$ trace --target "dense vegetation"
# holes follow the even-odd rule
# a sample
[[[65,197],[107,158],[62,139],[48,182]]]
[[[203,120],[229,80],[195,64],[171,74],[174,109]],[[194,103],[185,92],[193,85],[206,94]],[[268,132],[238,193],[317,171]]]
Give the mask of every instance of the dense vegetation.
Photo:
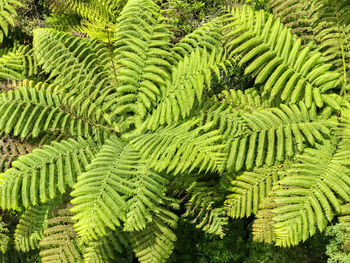
[[[157,0],[72,0],[66,1],[0,0],[0,262],[285,262],[350,262],[350,108],[348,92],[350,87],[350,0],[257,0],[251,1]]]

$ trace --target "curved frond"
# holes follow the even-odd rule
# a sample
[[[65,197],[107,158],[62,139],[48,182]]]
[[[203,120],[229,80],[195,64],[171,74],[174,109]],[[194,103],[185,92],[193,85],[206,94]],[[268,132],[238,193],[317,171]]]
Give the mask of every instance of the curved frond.
[[[40,253],[41,259],[43,263],[58,263],[56,262],[76,263],[83,262],[82,253],[78,243],[77,236],[74,230],[73,226],[73,222],[71,219],[71,214],[68,208],[59,210],[56,216],[47,220],[48,228],[44,232],[44,238],[40,242],[40,246],[41,250]]]
[[[273,219],[275,215],[272,210],[278,206],[275,202],[274,198],[268,197],[264,199],[264,201],[259,205],[259,210],[256,214],[255,219],[252,226],[253,240],[258,242],[262,242],[270,244],[274,242],[276,240],[276,236],[274,230],[274,223],[275,223]]]
[[[186,172],[189,173],[195,169],[202,171],[219,171],[223,163],[226,158],[226,154],[221,151],[225,147],[220,141],[222,137],[219,130],[214,129],[212,130],[206,128],[212,128],[210,123],[206,126],[200,126],[200,120],[193,119],[183,123],[166,126],[155,131],[136,136],[131,142],[149,162],[149,165],[159,171],[165,170],[169,173],[177,174]]]
[[[171,253],[174,247],[174,243],[176,240],[176,236],[169,227],[169,225],[173,228],[176,224],[177,217],[173,214],[165,210],[159,212],[157,217],[152,220],[152,222],[148,223],[145,229],[141,231],[137,231],[129,233],[132,248],[134,252],[140,263],[164,263]]]
[[[74,191],[70,194],[75,198],[70,202],[75,205],[71,211],[77,214],[72,218],[79,221],[74,225],[79,236],[88,240],[97,239],[98,236],[106,235],[108,228],[114,230],[124,223],[124,231],[142,230],[148,222],[152,221],[152,217],[151,212],[157,213],[164,201],[165,197],[165,188],[164,186],[168,181],[148,168],[145,162],[141,160],[140,155],[130,144],[124,143],[115,137],[111,137],[106,143],[89,166],[86,172],[78,177],[78,181],[74,186]]]
[[[128,245],[128,240],[124,233],[117,231],[115,232],[111,232],[106,236],[99,238],[99,240],[89,242],[84,248],[83,253],[84,263],[111,263],[115,262],[122,263],[130,263],[132,258],[131,256],[125,249]]]
[[[225,29],[227,41],[226,47],[229,54],[239,60],[239,65],[245,67],[245,74],[252,74],[256,76],[255,81],[256,84],[264,84],[264,92],[269,94],[271,98],[277,98],[292,103],[296,103],[302,98],[309,109],[314,101],[318,107],[322,107],[324,103],[327,103],[324,93],[339,86],[339,81],[340,75],[338,72],[330,71],[332,64],[326,64],[320,52],[312,50],[308,47],[301,49],[301,40],[292,35],[289,29],[283,26],[279,19],[275,20],[272,15],[268,15],[263,11],[254,11],[249,7],[233,8]]]
[[[2,252],[2,254],[5,254],[11,247],[12,239],[10,235],[10,230],[9,232],[8,226],[7,224],[1,221],[0,222],[0,256]]]
[[[76,181],[76,177],[83,172],[96,153],[98,147],[92,140],[84,140],[80,138],[76,140],[71,139],[59,142],[52,142],[51,145],[45,145],[40,149],[35,149],[32,153],[22,156],[16,161],[12,163],[12,167],[4,172],[0,177],[0,204],[3,209],[19,209],[41,203],[45,203],[59,195],[65,193],[68,187],[72,187]]]
[[[187,189],[187,193],[191,195],[190,199],[186,203],[186,211],[182,216],[192,218],[191,223],[195,224],[196,228],[201,229],[205,232],[211,234],[217,235],[223,238],[225,234],[225,227],[228,223],[228,219],[224,209],[219,207],[217,203],[221,201],[220,195],[216,191],[218,190],[213,187],[208,186],[204,183],[195,182]]]
[[[323,146],[319,149],[306,149],[304,154],[296,157],[298,161],[292,165],[288,175],[278,182],[280,189],[274,192],[275,202],[280,206],[272,210],[275,214],[274,221],[274,229],[276,236],[277,245],[286,246],[294,245],[305,240],[316,232],[316,227],[321,231],[325,228],[327,223],[333,219],[334,215],[341,212],[341,202],[350,202],[350,178],[349,159],[350,150],[348,141],[342,141],[337,146],[327,145]]]
[[[0,3],[0,44],[2,43],[4,39],[8,34],[9,30],[9,26],[14,26],[14,18],[17,14],[16,10],[15,10],[17,6],[22,6],[21,2],[16,0],[2,0]]]
[[[56,201],[51,201],[46,204],[38,206],[29,207],[22,215],[16,227],[15,236],[14,242],[17,250],[25,252],[38,248],[40,240],[44,237],[44,231],[47,227],[46,220],[48,219],[50,211],[55,207]]]
[[[274,166],[276,167],[262,168],[257,168],[250,172],[244,172],[231,182],[233,186],[229,189],[232,193],[227,196],[225,203],[228,215],[234,218],[248,217],[252,215],[257,213],[260,205],[268,197],[271,190],[274,185],[280,178],[284,176],[283,170],[281,171],[282,166]]]
[[[189,34],[182,38],[179,42],[175,44],[172,50],[178,54],[179,58],[184,57],[189,55],[198,48],[205,49],[209,52],[222,49],[224,37],[223,32],[223,21],[222,17],[218,17],[204,24],[193,32]]]
[[[35,146],[32,144],[24,140],[18,140],[20,139],[10,137],[10,136],[3,133],[0,133],[0,172],[2,172],[9,168],[10,168],[12,161],[13,161],[19,157],[19,156],[27,154],[31,152]]]
[[[57,132],[81,136],[87,138],[93,135],[97,137],[103,138],[105,132],[109,130],[108,125],[105,120],[106,115],[97,107],[88,100],[83,101],[83,95],[73,100],[68,96],[61,97],[49,89],[40,90],[28,87],[24,87],[16,90],[11,90],[6,93],[0,93],[0,129],[6,133],[11,133],[22,138],[29,137],[38,137],[42,131],[53,132]]]
[[[9,49],[0,49],[0,80],[21,80],[27,77],[35,76],[38,72],[38,65],[35,57],[34,56],[34,50],[27,46],[23,45],[19,45]],[[0,24],[1,22],[1,13],[0,15]]]
[[[116,73],[118,85],[115,89],[115,93],[108,97],[108,101],[105,106],[113,111],[113,114],[119,115],[129,112],[136,116],[136,120],[130,120],[135,121],[138,126],[145,116],[157,103],[160,96],[164,91],[164,85],[170,78],[170,74],[172,53],[170,51],[170,40],[172,36],[167,19],[163,16],[160,8],[157,4],[150,0],[129,0],[118,18],[119,23],[116,31],[114,35],[116,39],[115,45]]]
[[[41,28],[35,30],[33,34],[34,35],[33,44],[38,62],[46,73],[50,73],[50,79],[54,78],[54,84],[57,84],[63,92],[77,96],[84,96],[84,99],[98,105],[101,104],[111,86],[115,84],[115,69],[112,52],[105,43],[100,43],[96,40],[92,40],[85,38],[76,37],[71,34],[62,32],[52,29],[47,29]]]
[[[165,90],[161,97],[157,102],[151,114],[146,120],[143,125],[149,129],[154,130],[163,125],[175,123],[190,116],[195,105],[201,105],[205,88],[210,88],[213,71],[220,79],[220,69],[225,67],[224,61],[225,59],[225,55],[222,50],[220,51],[214,50],[209,54],[206,49],[202,50],[198,48],[187,56],[180,60],[176,67],[173,67],[171,80],[167,82]]]
[[[312,15],[316,8],[314,5],[312,0],[269,0],[270,6],[275,17],[280,19],[283,24],[287,27],[292,28],[291,32],[299,36],[303,41],[306,45],[310,40],[314,40],[314,31],[313,33],[314,18]]]
[[[350,62],[350,4],[346,1],[321,0],[320,2],[317,14],[317,22],[315,26],[315,36],[318,46],[318,48],[322,53],[328,63],[332,63],[336,71],[340,73],[343,77],[343,82],[347,85],[349,84]]]
[[[294,153],[303,151],[305,145],[315,145],[316,142],[322,142],[331,133],[330,128],[336,123],[330,117],[331,111],[327,110],[317,116],[315,106],[311,107],[308,111],[303,101],[298,104],[289,106],[282,104],[279,107],[255,110],[251,112],[242,113],[240,117],[246,125],[246,129],[234,137],[229,139],[226,150],[228,153],[226,168],[229,172],[242,170],[244,166],[248,171],[254,166],[262,166],[263,164],[272,165],[277,162],[282,162],[286,159],[293,157]]]

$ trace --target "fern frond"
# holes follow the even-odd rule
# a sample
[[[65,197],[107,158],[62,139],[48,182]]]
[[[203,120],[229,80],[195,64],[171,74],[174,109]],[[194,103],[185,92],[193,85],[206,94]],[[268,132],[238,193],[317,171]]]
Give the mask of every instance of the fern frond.
[[[131,245],[135,254],[138,259],[140,263],[161,263],[165,262],[172,252],[176,240],[176,236],[169,227],[168,224],[173,228],[176,224],[176,215],[175,217],[167,211],[160,211],[161,213],[149,223],[143,231],[136,231],[130,233]]]
[[[10,168],[12,161],[13,161],[19,157],[19,156],[27,154],[31,152],[35,146],[32,144],[24,140],[18,140],[20,139],[10,137],[10,136],[0,132],[0,172],[2,172],[9,168]]]
[[[211,75],[214,71],[220,79],[220,69],[225,67],[224,63],[225,55],[222,50],[218,51],[214,50],[209,55],[206,50],[197,49],[188,56],[187,55],[173,68],[171,81],[166,82],[166,88],[161,97],[157,102],[151,114],[142,125],[147,127],[149,129],[154,130],[165,124],[172,124],[177,122],[190,116],[195,105],[201,105],[204,91],[206,87],[210,88],[211,82]]]
[[[8,34],[9,30],[9,26],[14,26],[14,18],[17,14],[16,10],[16,7],[22,6],[21,2],[16,0],[2,0],[0,3],[0,44],[2,43],[4,39]]]
[[[170,51],[170,41],[172,34],[166,19],[162,14],[160,7],[150,0],[130,0],[124,8],[119,17],[119,23],[115,34],[116,42],[115,57],[117,62],[116,73],[118,85],[114,94],[109,97],[106,106],[112,110],[114,114],[118,115],[126,113],[132,113],[136,119],[136,125],[140,124],[147,113],[156,105],[161,94],[164,90],[164,85],[170,78],[170,74],[172,53]]]
[[[282,104],[278,107],[272,108],[262,109],[251,112],[242,113],[241,117],[246,124],[246,130],[237,135],[237,138],[229,138],[227,147],[228,157],[225,167],[229,172],[241,170],[244,166],[248,171],[254,166],[262,166],[263,164],[272,165],[276,162],[281,162],[286,159],[293,157],[294,153],[303,151],[305,145],[315,145],[316,142],[321,142],[331,133],[330,128],[336,123],[330,118],[331,110],[325,110],[323,114],[316,115],[315,105],[308,110],[303,102],[300,102],[298,106],[293,104],[289,106]]]
[[[239,65],[245,67],[245,74],[252,74],[256,76],[255,81],[256,84],[264,84],[264,92],[270,95],[271,98],[277,98],[294,104],[302,98],[309,109],[314,101],[318,107],[322,107],[324,102],[327,103],[324,93],[338,86],[340,74],[330,70],[332,64],[326,64],[320,53],[312,50],[308,47],[301,50],[301,40],[292,35],[289,29],[283,26],[279,20],[275,20],[272,15],[268,15],[263,11],[254,11],[249,7],[233,8],[225,29],[226,33],[227,42],[226,46],[229,54],[239,60]]]
[[[125,248],[128,244],[127,238],[124,233],[116,231],[118,232],[111,232],[106,236],[99,238],[99,240],[90,242],[84,247],[83,252],[84,263],[110,263],[114,262],[123,263],[130,263],[131,255],[126,252]]]
[[[281,206],[272,210],[275,214],[274,221],[275,221],[274,228],[277,245],[286,246],[294,245],[305,240],[316,232],[316,227],[321,231],[325,228],[327,223],[333,219],[334,215],[341,212],[341,203],[350,201],[349,193],[350,189],[350,170],[348,167],[350,150],[348,141],[341,141],[337,146],[329,145],[322,146],[320,149],[306,149],[305,154],[297,156],[297,162],[292,165],[288,175],[278,182],[280,189],[274,192],[275,202]]]
[[[315,26],[315,37],[318,43],[318,48],[322,53],[328,63],[332,63],[335,70],[341,74],[345,85],[349,84],[350,62],[350,6],[347,1],[340,1],[322,0],[318,9],[317,16],[317,23]]]
[[[46,220],[47,220],[52,209],[55,207],[56,203],[55,201],[51,201],[46,204],[38,206],[29,207],[22,215],[19,222],[16,226],[15,237],[14,242],[15,240],[15,245],[17,250],[25,252],[38,248],[40,240],[44,237],[44,231],[47,227]]]
[[[33,34],[34,36],[33,43],[38,62],[46,73],[50,73],[49,79],[54,78],[54,83],[61,87],[62,91],[71,95],[79,96],[84,96],[84,100],[89,100],[95,104],[100,105],[109,91],[111,85],[115,84],[115,79],[113,57],[109,48],[104,43],[100,43],[96,40],[92,40],[85,38],[76,37],[70,34],[51,29],[36,29]]]
[[[280,0],[269,0],[270,6],[275,18],[280,18],[281,22],[287,27],[292,28],[291,32],[299,36],[303,41],[306,45],[310,40],[314,40],[314,35],[313,28],[314,22],[313,12],[315,8],[312,0],[290,0],[286,1]]]
[[[73,14],[90,21],[104,22],[113,21],[114,15],[108,9],[107,3],[112,1],[105,1],[104,5],[101,1],[92,1],[70,0],[66,1],[58,0],[50,0],[50,8],[54,13],[63,14]],[[116,3],[123,1],[114,1]]]
[[[228,90],[224,90],[216,96],[215,100],[218,102],[230,105],[231,107],[238,111],[240,110],[247,111],[251,111],[255,110],[259,108],[266,108],[272,106],[270,101],[259,94],[257,90],[253,88],[244,91],[232,89]]]
[[[201,126],[198,119],[193,119],[183,123],[171,125],[159,129],[153,132],[142,134],[131,140],[131,144],[140,151],[143,156],[148,159],[149,165],[159,171],[165,170],[169,173],[177,174],[186,172],[189,173],[197,168],[199,171],[219,171],[223,163],[226,158],[226,154],[221,152],[224,146],[220,141],[222,137],[219,130],[214,130],[207,129],[210,124],[206,126]]]
[[[104,119],[103,112],[88,100],[83,101],[83,96],[79,96],[73,100],[67,95],[62,98],[49,89],[43,90],[34,89],[27,87],[26,87],[0,94],[0,129],[6,133],[13,133],[14,136],[20,136],[21,138],[30,137],[38,137],[41,132],[45,131],[49,132],[58,131],[62,133],[83,136],[87,139],[92,135],[103,138],[105,132],[109,130],[108,125]]]
[[[205,49],[209,52],[222,49],[224,39],[223,30],[223,17],[218,17],[204,24],[200,27],[191,33],[182,38],[179,42],[175,44],[172,50],[178,54],[179,58],[184,57],[189,55],[198,48]]]
[[[3,255],[4,254],[10,249],[12,241],[12,239],[10,235],[10,232],[8,228],[7,224],[3,223],[5,222],[0,221],[0,251]]]
[[[37,62],[34,56],[34,52],[29,46],[21,45],[17,45],[10,49],[0,49],[0,80],[21,80],[26,77],[30,77],[38,73],[38,67]]]
[[[195,182],[187,189],[187,193],[191,195],[191,197],[186,203],[186,211],[182,216],[192,218],[191,223],[195,224],[196,228],[202,229],[206,233],[217,235],[223,238],[225,234],[225,227],[228,223],[228,219],[224,209],[219,207],[218,208],[216,203],[221,201],[219,196],[214,187],[209,187],[202,183]]]
[[[70,194],[75,198],[70,202],[75,205],[71,211],[77,214],[72,218],[79,221],[74,225],[79,236],[88,240],[92,240],[96,239],[100,236],[106,235],[108,228],[114,230],[124,222],[124,230],[128,231],[143,230],[147,223],[152,220],[151,211],[158,213],[159,206],[164,203],[165,193],[165,189],[164,185],[167,181],[147,167],[146,163],[140,159],[140,155],[130,144],[126,144],[115,137],[111,137],[106,143],[89,166],[87,172],[78,177],[78,181],[74,187],[74,191]]]
[[[73,14],[57,14],[53,13],[53,14],[45,20],[48,27],[51,28],[61,31],[69,31],[73,28],[80,26],[80,21],[78,17],[77,19],[77,16]]]
[[[255,219],[252,226],[253,240],[258,242],[262,242],[270,244],[276,240],[276,236],[274,230],[274,223],[275,223],[273,219],[276,215],[271,211],[275,208],[278,207],[273,197],[268,197],[264,199],[264,200],[260,205],[259,210],[256,214]]]
[[[71,215],[69,207],[65,209],[61,209],[57,212],[57,216],[49,219],[47,221],[48,228],[44,232],[44,238],[40,242],[40,249],[41,247],[40,255],[43,263],[55,263],[59,262],[74,263],[83,262],[82,253],[78,243],[77,237],[73,227],[73,222],[71,219]]]
[[[345,226],[345,230],[349,233],[350,233],[350,203],[345,203],[345,204],[341,206],[341,213],[339,217],[338,218],[340,223],[341,223]]]
[[[66,141],[56,142],[52,142],[51,145],[45,145],[40,149],[35,149],[32,153],[22,156],[16,161],[12,163],[12,167],[0,176],[0,204],[3,209],[19,209],[41,203],[45,203],[54,198],[59,194],[64,194],[68,187],[72,187],[76,180],[77,175],[81,174],[92,159],[97,151],[98,147],[93,141],[79,138],[76,140],[70,139]]]
[[[250,172],[247,171],[238,176],[232,182],[233,187],[229,189],[232,193],[227,196],[225,203],[228,215],[234,218],[248,217],[252,215],[257,213],[260,205],[268,197],[271,190],[274,185],[280,179],[284,176],[283,169],[281,172],[281,166],[273,166],[275,167],[263,168],[257,168]]]

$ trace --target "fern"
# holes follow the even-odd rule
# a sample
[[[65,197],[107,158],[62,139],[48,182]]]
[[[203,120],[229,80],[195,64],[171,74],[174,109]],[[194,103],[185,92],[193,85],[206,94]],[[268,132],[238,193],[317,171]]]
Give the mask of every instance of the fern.
[[[7,169],[10,168],[12,161],[13,161],[20,156],[23,155],[27,154],[31,152],[35,146],[32,144],[26,141],[22,141],[17,139],[18,138],[12,138],[8,135],[2,134],[0,137],[0,171],[2,172]]]
[[[349,84],[350,52],[350,15],[349,17],[350,7],[346,1],[336,1],[322,0],[317,13],[317,22],[315,26],[315,37],[319,45],[319,49],[325,57],[328,63],[332,63],[336,71],[343,75],[342,76],[344,87]]]
[[[287,1],[275,0],[269,0],[270,5],[275,18],[280,18],[281,22],[287,27],[292,28],[291,32],[299,36],[303,41],[305,45],[310,41],[314,40],[314,35],[313,28],[315,21],[313,14],[317,9],[317,4],[315,7],[314,1],[310,0],[291,0]]]
[[[21,251],[26,252],[30,250],[38,248],[40,240],[44,237],[44,231],[47,227],[46,222],[52,209],[53,209],[56,203],[57,202],[53,201],[46,204],[38,206],[29,207],[23,214],[19,222],[16,227],[15,236],[14,242],[15,240],[16,249]]]
[[[33,51],[29,46],[22,45],[18,45],[10,49],[0,49],[0,79],[9,80],[21,80],[27,77],[31,77],[34,75],[38,74],[38,67],[37,62],[34,56]]]
[[[274,223],[275,223],[273,219],[275,215],[272,210],[278,206],[275,201],[273,197],[268,197],[264,199],[264,200],[260,205],[254,221],[252,226],[253,240],[258,242],[273,243],[276,239],[276,235],[274,231]]]
[[[0,223],[0,236],[1,240],[0,245],[0,252],[4,254],[10,249],[12,240],[10,236],[9,237],[9,232],[8,227],[5,223],[1,222]]]
[[[264,164],[273,165],[276,161],[280,162],[293,156],[295,152],[302,151],[305,143],[315,146],[315,142],[322,142],[330,133],[330,127],[335,124],[329,117],[330,112],[317,116],[314,106],[308,111],[304,103],[300,102],[299,106],[295,105],[288,106],[283,104],[279,107],[254,111],[251,113],[244,113],[240,116],[246,124],[246,129],[237,136],[229,140],[227,149],[228,153],[226,168],[229,171],[238,171],[245,167],[249,171],[254,165],[261,166]]]
[[[69,207],[65,209],[61,209],[57,212],[57,216],[52,218],[47,221],[48,228],[44,232],[45,237],[40,241],[40,245],[41,249],[40,255],[43,263],[56,262],[67,262],[71,263],[76,262],[83,262],[82,253],[76,238],[76,234],[73,227],[73,222],[71,219],[71,214],[69,211]]]
[[[245,172],[240,175],[234,180],[232,182],[233,187],[229,189],[233,194],[228,195],[225,202],[227,207],[227,212],[230,217],[237,218],[248,217],[258,212],[259,207],[261,203],[264,203],[265,198],[267,198],[273,186],[280,178],[284,176],[283,172],[281,172],[281,167],[277,166],[277,167],[262,168],[258,168],[251,172]]]
[[[88,137],[92,133],[103,135],[107,129],[105,121],[101,115],[101,111],[87,101],[81,105],[76,104],[82,101],[82,97],[77,98],[73,102],[67,95],[61,99],[51,91],[49,89],[45,90],[32,89],[25,87],[20,89],[0,94],[0,108],[1,120],[0,129],[8,133],[13,132],[14,136],[19,136],[23,138],[30,136],[37,137],[41,131],[60,131],[64,133]],[[88,109],[87,113],[82,109]],[[89,119],[83,115],[91,117]]]
[[[9,30],[9,26],[14,26],[14,18],[17,14],[15,8],[22,5],[19,1],[15,0],[1,0],[0,5],[0,44],[1,44],[6,36],[8,36]]]
[[[100,263],[117,262],[126,263],[131,262],[131,258],[129,254],[125,251],[125,247],[128,247],[128,239],[123,233],[118,231],[119,232],[112,232],[96,241],[91,241],[84,247],[83,252],[84,263]]]
[[[76,215],[72,218],[79,221],[74,225],[79,235],[91,241],[99,236],[106,235],[107,227],[113,230],[120,226],[123,221],[125,231],[143,230],[147,223],[152,220],[151,211],[157,213],[160,205],[164,203],[165,188],[166,180],[148,168],[145,163],[141,160],[138,152],[130,145],[122,142],[113,136],[102,148],[100,152],[88,168],[87,172],[78,177],[78,182],[74,185],[75,190],[70,194],[75,198],[70,202],[75,205],[72,210]]]
[[[225,234],[225,228],[228,222],[227,216],[223,208],[217,206],[221,200],[220,195],[215,191],[219,190],[213,187],[207,186],[207,183],[203,183],[195,182],[187,189],[187,193],[192,196],[190,198],[186,203],[186,211],[182,216],[192,218],[191,223],[195,224],[196,228],[203,229],[206,233],[213,234],[217,235],[223,238]]]
[[[334,215],[341,212],[341,203],[349,200],[348,189],[350,184],[348,163],[349,145],[346,141],[342,141],[335,147],[331,145],[325,146],[319,149],[310,149],[306,150],[304,155],[298,157],[298,162],[292,165],[288,175],[279,182],[283,188],[275,192],[275,202],[281,206],[272,210],[276,215],[274,218],[275,223],[274,227],[276,235],[277,244],[285,246],[293,245],[305,240],[316,232],[316,227],[321,231],[325,228],[326,224],[333,219]]]
[[[165,211],[160,211],[161,213],[158,218],[156,218],[146,226],[145,230],[131,233],[131,245],[135,254],[138,258],[140,262],[147,263],[158,263],[165,262],[170,255],[174,246],[173,244],[176,239],[175,235],[169,228],[167,224],[175,228],[176,220],[173,215],[169,215],[169,213]]]
[[[284,101],[295,103],[302,98],[309,109],[314,101],[318,107],[322,107],[324,102],[328,103],[325,92],[335,88],[339,85],[338,81],[340,76],[337,72],[330,71],[331,64],[325,64],[319,52],[313,51],[308,47],[300,50],[301,41],[291,34],[290,30],[283,26],[279,20],[275,20],[272,15],[267,16],[263,11],[254,11],[248,7],[239,9],[233,8],[228,19],[228,23],[226,27],[227,42],[226,46],[230,55],[238,59],[240,65],[245,67],[245,74],[252,74],[256,76],[255,81],[256,84],[264,84],[264,92],[269,94],[273,98],[277,97]]]
[[[84,171],[86,166],[94,156],[94,154],[98,148],[94,143],[79,138],[76,140],[71,139],[58,143],[53,141],[51,145],[46,145],[41,149],[36,149],[30,154],[21,157],[16,161],[12,163],[12,168],[3,173],[0,178],[1,183],[0,190],[0,203],[2,208],[9,209],[21,209],[21,208],[48,202],[56,197],[58,192],[62,193],[66,192],[67,188],[72,187],[76,180],[77,175]]]

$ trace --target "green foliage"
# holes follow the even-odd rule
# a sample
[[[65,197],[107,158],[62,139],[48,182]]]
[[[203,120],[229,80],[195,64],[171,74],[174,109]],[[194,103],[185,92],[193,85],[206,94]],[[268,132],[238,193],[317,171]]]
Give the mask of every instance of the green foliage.
[[[228,16],[227,34],[227,45],[230,55],[240,60],[238,64],[245,67],[245,74],[252,74],[257,77],[255,79],[255,84],[264,84],[264,93],[268,93],[271,98],[277,98],[290,103],[295,103],[302,99],[305,103],[306,107],[310,108],[313,102],[319,107],[323,107],[323,103],[332,104],[329,96],[322,94],[328,91],[335,88],[339,85],[339,73],[330,71],[331,64],[325,64],[319,52],[311,50],[309,47],[301,49],[301,40],[292,35],[289,29],[283,26],[279,20],[275,20],[272,15],[267,16],[265,12],[261,11],[253,11],[251,8],[247,7],[242,9],[234,8],[230,11],[230,16]],[[250,20],[250,24],[245,22]]]
[[[17,45],[12,48],[6,48],[0,49],[0,80],[22,80],[27,77],[31,77],[38,74],[38,67],[36,59],[34,56],[33,51],[29,46],[25,45]]]
[[[258,262],[254,249],[265,251],[262,261],[274,263],[281,250],[268,245],[254,245],[253,241],[273,243],[279,246],[295,246],[322,231],[338,217],[345,222],[347,217],[346,205],[350,200],[350,167],[348,159],[350,140],[350,114],[348,98],[337,95],[341,90],[345,94],[347,63],[346,51],[348,7],[344,2],[333,4],[325,0],[320,3],[308,1],[271,1],[273,14],[256,10],[260,5],[256,0],[253,8],[246,5],[235,5],[220,13],[205,12],[219,3],[140,0],[119,1],[71,0],[50,2],[53,13],[47,22],[56,28],[39,28],[34,30],[33,45],[2,49],[0,58],[1,78],[24,81],[2,84],[0,92],[0,156],[2,173],[0,177],[0,208],[6,211],[3,217],[1,246],[6,249],[5,260],[13,255],[14,261],[22,261],[22,254],[30,261],[55,262],[131,262],[133,254],[140,263],[177,261],[171,257],[174,247],[178,249],[176,226],[179,217],[205,232],[204,240],[216,240],[217,244],[193,241],[202,255],[199,262]],[[201,11],[193,17],[214,16],[210,21],[188,22],[184,30],[191,33],[181,37],[176,33],[176,11],[189,9],[189,5]],[[254,216],[252,236],[241,230],[237,231],[243,236],[233,240],[228,216],[235,218]],[[244,252],[228,250],[229,242],[244,248]],[[326,30],[318,19],[333,21]],[[312,9],[303,13],[304,4]],[[23,149],[16,145],[23,141]],[[316,47],[308,39],[316,41]]]
[[[9,26],[14,26],[14,18],[17,14],[15,9],[17,6],[21,6],[20,2],[16,0],[1,0],[0,5],[0,44],[1,44],[6,36],[8,36],[9,30]]]

